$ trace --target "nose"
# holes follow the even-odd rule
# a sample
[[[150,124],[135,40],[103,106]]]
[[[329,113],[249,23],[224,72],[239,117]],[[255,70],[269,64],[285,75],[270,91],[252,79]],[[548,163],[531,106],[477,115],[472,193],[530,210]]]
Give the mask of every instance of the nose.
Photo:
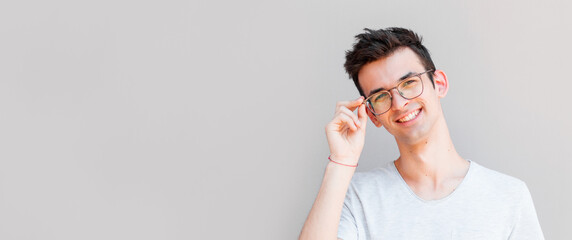
[[[392,101],[392,108],[396,109],[397,110],[401,110],[405,108],[409,103],[410,100],[406,99],[402,96],[399,93],[397,89],[393,89],[389,91],[391,91]]]

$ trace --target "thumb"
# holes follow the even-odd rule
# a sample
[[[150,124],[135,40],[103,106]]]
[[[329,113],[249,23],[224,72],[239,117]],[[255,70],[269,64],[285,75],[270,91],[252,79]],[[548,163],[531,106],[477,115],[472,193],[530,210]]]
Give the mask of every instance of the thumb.
[[[365,104],[363,104],[359,106],[358,113],[358,118],[360,122],[361,127],[365,127],[367,124],[367,118],[368,116],[366,112],[366,108]]]

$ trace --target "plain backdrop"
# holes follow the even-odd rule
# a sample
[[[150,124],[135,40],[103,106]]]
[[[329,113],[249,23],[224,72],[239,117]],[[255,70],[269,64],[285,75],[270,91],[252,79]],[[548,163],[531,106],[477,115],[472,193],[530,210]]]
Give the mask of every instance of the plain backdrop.
[[[422,35],[437,67],[447,73],[451,89],[441,103],[457,152],[481,165],[524,180],[530,189],[546,239],[571,239],[572,231],[571,119],[572,5],[569,1],[306,1],[190,1],[106,0],[98,1],[32,0],[0,2],[0,239],[296,239],[319,189],[329,153],[324,128],[333,115],[336,101],[355,99],[359,94],[343,69],[344,55],[363,28],[408,27]],[[399,157],[394,140],[383,128],[379,129],[369,122],[366,141],[358,172],[374,168]]]

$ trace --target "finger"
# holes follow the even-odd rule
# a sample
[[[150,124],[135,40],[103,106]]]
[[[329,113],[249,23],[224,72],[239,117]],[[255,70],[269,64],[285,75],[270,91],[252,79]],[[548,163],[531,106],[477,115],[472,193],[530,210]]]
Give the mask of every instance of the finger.
[[[361,126],[365,127],[367,124],[367,119],[368,117],[366,112],[366,108],[365,104],[361,104],[358,110],[358,117],[360,124],[360,128]]]
[[[359,96],[359,97],[352,101],[352,102],[356,102],[360,103],[363,102],[364,98],[363,96]]]
[[[363,96],[360,96],[360,97],[352,101],[347,105],[349,106],[345,106],[350,110],[353,111],[357,108],[362,104],[364,99],[363,100]]]
[[[343,125],[344,126],[345,126],[353,131],[356,131],[357,129],[357,127],[354,121],[349,116],[345,115],[340,115],[339,118]]]
[[[356,126],[360,127],[361,125],[360,121],[359,120],[357,115],[352,111],[344,107],[343,106],[340,110],[339,114],[343,114],[347,115],[351,118],[352,118]]]
[[[359,97],[353,100],[349,101],[338,101],[337,104],[339,106],[346,106],[350,104],[354,104],[359,102],[363,102],[364,97],[362,96]]]
[[[344,114],[339,114],[337,118],[338,118],[338,122],[341,123],[341,126],[345,126],[344,125],[348,127],[353,131],[357,130],[357,127],[354,122],[353,119],[348,116]]]
[[[338,109],[342,107],[345,107],[353,111],[363,102],[363,96],[360,96],[360,97],[352,101],[341,101],[337,103],[337,107],[336,108]]]

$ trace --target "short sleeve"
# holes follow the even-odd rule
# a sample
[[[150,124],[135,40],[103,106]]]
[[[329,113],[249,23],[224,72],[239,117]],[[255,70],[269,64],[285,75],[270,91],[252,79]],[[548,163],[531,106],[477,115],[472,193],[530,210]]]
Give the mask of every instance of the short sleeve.
[[[539,240],[544,238],[537,216],[533,201],[531,195],[527,186],[523,183],[523,188],[522,201],[515,225],[514,226],[510,235],[509,240],[517,240],[524,239]]]
[[[338,238],[345,240],[358,240],[358,232],[355,218],[350,209],[352,187],[350,186],[346,195],[341,214],[340,221],[338,229]]]

